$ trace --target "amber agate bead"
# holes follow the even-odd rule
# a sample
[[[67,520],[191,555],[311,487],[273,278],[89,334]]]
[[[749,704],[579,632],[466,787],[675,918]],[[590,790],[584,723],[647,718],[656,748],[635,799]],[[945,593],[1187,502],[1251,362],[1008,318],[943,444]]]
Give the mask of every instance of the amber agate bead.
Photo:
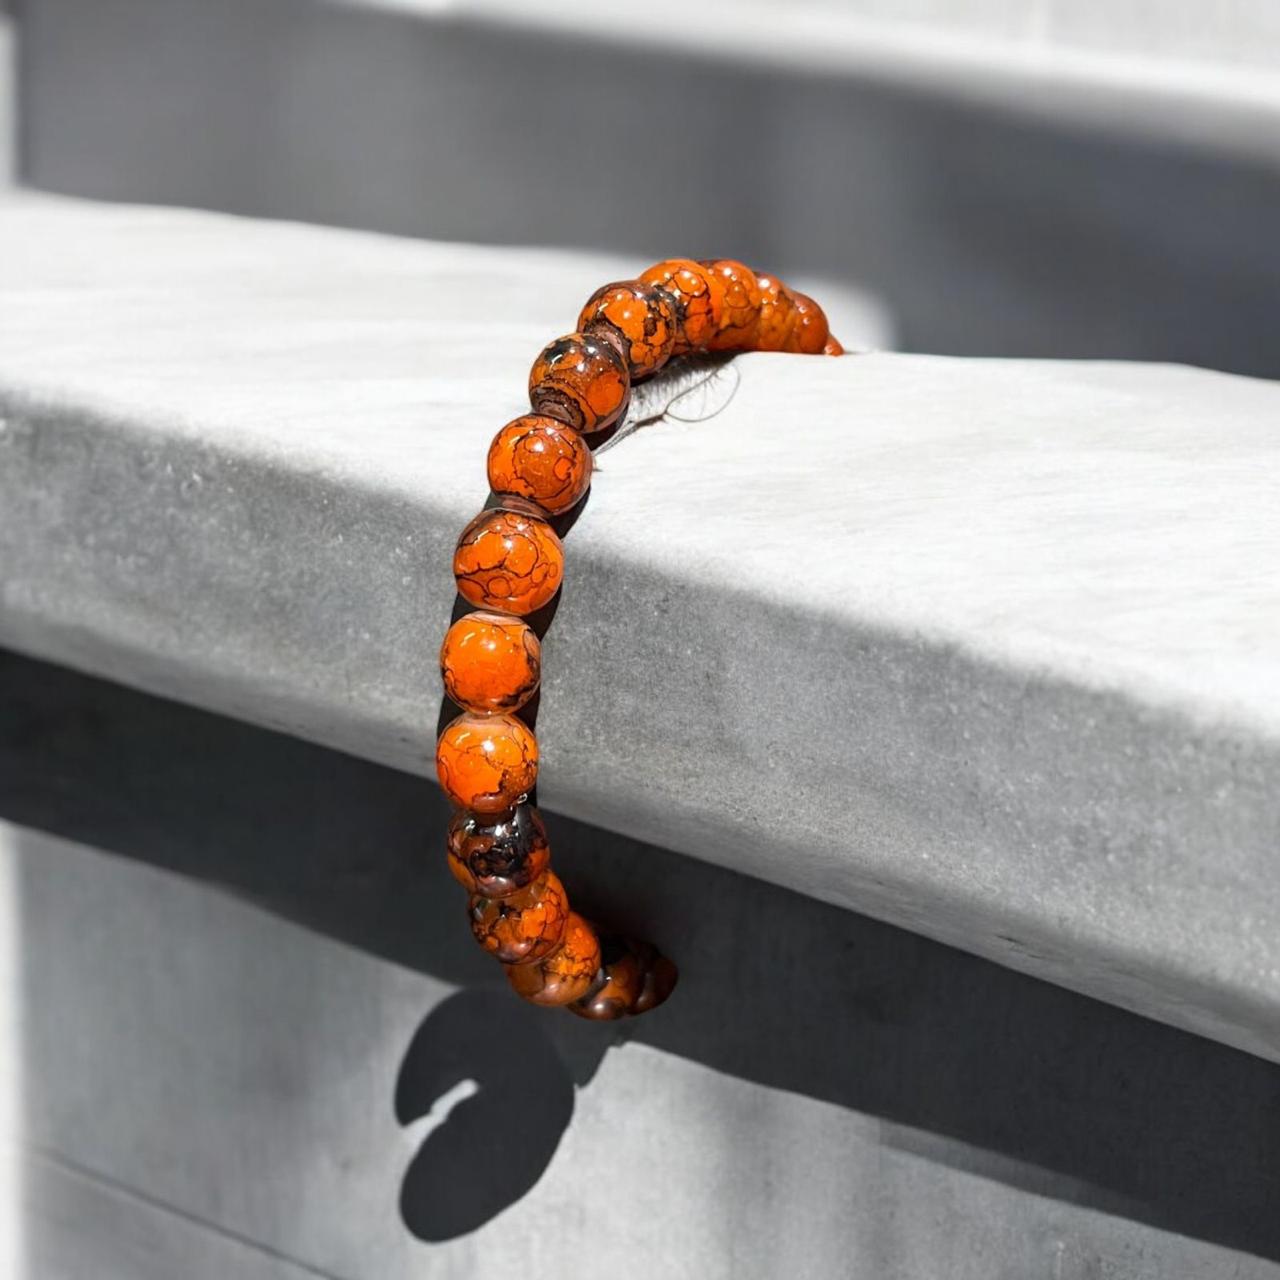
[[[540,641],[527,623],[508,615],[484,612],[472,612],[457,620],[447,632],[440,651],[440,661],[445,692],[456,703],[465,709],[481,713],[514,712],[526,703],[537,689],[540,679]]]
[[[576,430],[551,416],[528,414],[515,419],[500,430],[491,444],[487,461],[488,480],[494,493],[516,495],[531,501],[550,514],[559,514],[573,507],[586,493],[592,474],[591,451]]]
[[[565,1005],[587,994],[595,982],[600,962],[600,946],[594,929],[577,913],[571,912],[568,918],[560,947],[545,959],[537,963],[507,966],[506,972],[512,987],[524,998],[539,1005]]]
[[[487,508],[471,521],[464,530],[455,549],[453,568],[459,592],[470,604],[527,616],[549,602],[562,583],[564,556],[561,542],[545,519],[520,511]]]
[[[840,356],[845,354],[845,350],[840,342],[833,335],[829,335],[827,338],[823,348],[823,355]]]
[[[627,359],[632,377],[644,377],[660,368],[671,355],[677,330],[677,318],[674,303],[667,293],[648,284],[634,281],[606,285],[592,295],[580,314],[578,328],[585,332],[603,329],[616,337]]]
[[[723,296],[719,313],[716,318],[716,331],[707,345],[711,350],[732,350],[748,348],[753,344],[757,325],[761,298],[756,278],[750,268],[735,260],[721,259],[717,260],[704,260],[703,264],[720,284]]]
[[[436,758],[438,778],[447,796],[458,807],[480,813],[500,813],[512,809],[533,787],[537,777],[538,751],[535,735],[522,721],[507,715],[478,715],[468,711],[446,726],[438,741]]]
[[[797,311],[792,293],[787,286],[772,276],[760,273],[756,277],[760,295],[759,313],[753,346],[757,351],[783,351],[797,320]]]
[[[828,321],[821,307],[812,298],[792,290],[796,311],[796,320],[784,349],[789,352],[807,354],[823,354],[829,335]]]
[[[544,959],[558,946],[564,933],[569,911],[568,898],[558,877],[547,870],[537,881],[513,895],[496,900],[477,895],[470,900],[469,911],[473,934],[484,949],[505,964],[526,964]]]
[[[550,849],[546,829],[537,809],[527,804],[520,804],[513,811],[494,816],[459,812],[452,818],[447,839],[447,860],[452,874],[469,892],[487,898],[504,898],[530,885],[547,870],[550,862]]]
[[[583,997],[567,1006],[570,1011],[588,1020],[611,1021],[628,1015],[640,994],[645,974],[640,959],[632,948],[616,944],[603,944],[602,964],[592,989]]]
[[[717,318],[723,306],[723,286],[705,265],[690,259],[671,259],[654,265],[639,276],[642,282],[659,287],[668,293],[675,304],[677,323],[672,355],[676,355],[706,347],[715,335],[717,328]]]
[[[535,360],[529,379],[529,398],[534,410],[560,419],[584,434],[603,430],[617,421],[625,409],[629,396],[630,378],[625,360],[613,343],[597,336],[573,333],[548,345]]]

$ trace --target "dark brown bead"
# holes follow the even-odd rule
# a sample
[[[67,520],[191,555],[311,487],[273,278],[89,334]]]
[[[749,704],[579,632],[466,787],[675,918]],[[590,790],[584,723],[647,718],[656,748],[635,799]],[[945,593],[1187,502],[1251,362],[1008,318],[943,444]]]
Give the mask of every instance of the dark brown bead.
[[[505,898],[536,881],[549,868],[550,848],[546,829],[538,810],[529,804],[521,804],[513,811],[495,816],[461,812],[455,814],[449,827],[447,848],[448,864],[453,875],[470,893],[493,899]]]

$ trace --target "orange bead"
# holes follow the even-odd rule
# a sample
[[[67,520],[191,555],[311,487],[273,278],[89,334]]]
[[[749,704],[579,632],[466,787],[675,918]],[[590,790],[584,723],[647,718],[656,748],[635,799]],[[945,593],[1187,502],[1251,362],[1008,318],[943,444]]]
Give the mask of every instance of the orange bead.
[[[515,419],[500,430],[490,446],[487,463],[488,480],[494,493],[516,495],[527,499],[551,514],[559,514],[573,507],[586,493],[592,475],[592,454],[577,430],[550,416],[529,414]]]
[[[522,803],[509,813],[488,816],[458,811],[451,820],[447,841],[448,865],[453,875],[470,893],[489,898],[503,898],[519,891],[540,877],[550,864],[550,849],[546,830],[536,807]]]
[[[757,282],[760,293],[760,306],[753,348],[762,351],[783,351],[797,319],[797,311],[791,291],[775,277],[758,273]]]
[[[470,900],[469,911],[473,935],[487,952],[505,964],[529,964],[546,958],[557,948],[564,934],[569,912],[568,898],[560,881],[552,871],[546,871],[538,880],[515,894],[496,900],[477,895]]]
[[[487,508],[466,526],[455,549],[453,568],[459,592],[470,604],[527,616],[549,602],[559,588],[563,577],[564,554],[561,542],[545,519],[522,511]]]
[[[468,710],[483,713],[514,712],[529,701],[540,682],[540,641],[527,624],[512,616],[485,612],[472,612],[457,620],[447,632],[439,654],[445,692],[456,703]]]
[[[723,298],[715,333],[707,345],[711,350],[735,350],[749,348],[753,342],[758,320],[761,299],[756,277],[749,267],[734,259],[703,260],[703,264],[721,285]]]
[[[513,809],[532,789],[537,778],[538,748],[534,734],[523,722],[511,716],[464,713],[445,727],[438,740],[436,758],[438,779],[447,797],[458,807],[483,814],[501,813]]]
[[[642,282],[662,288],[672,297],[676,307],[677,325],[672,354],[676,355],[706,347],[716,333],[718,316],[723,307],[723,285],[702,263],[688,259],[671,259],[654,265],[639,276]]]
[[[630,378],[626,362],[615,345],[601,337],[574,333],[548,344],[535,360],[529,379],[529,395],[533,410],[558,418],[585,434],[603,430],[618,420],[624,412],[629,396]]]
[[[639,281],[608,284],[592,295],[580,314],[577,328],[585,332],[600,330],[612,333],[626,356],[631,376],[638,379],[654,372],[671,356],[677,330],[677,318],[674,304],[667,293]]]
[[[840,342],[832,335],[828,335],[822,351],[824,355],[840,356],[845,354],[845,350]]]
[[[807,354],[822,354],[829,335],[828,323],[822,308],[811,298],[806,295],[792,291],[797,313],[797,318],[784,349],[789,352]]]
[[[609,1021],[616,1020],[629,1014],[641,991],[644,979],[644,969],[637,953],[625,944],[604,942],[602,946],[602,984],[598,981],[595,988],[568,1006],[570,1012],[590,1020]]]
[[[600,963],[600,945],[594,929],[578,913],[570,912],[560,947],[544,960],[533,964],[506,966],[506,973],[513,988],[525,999],[539,1005],[565,1005],[586,995],[596,981]]]

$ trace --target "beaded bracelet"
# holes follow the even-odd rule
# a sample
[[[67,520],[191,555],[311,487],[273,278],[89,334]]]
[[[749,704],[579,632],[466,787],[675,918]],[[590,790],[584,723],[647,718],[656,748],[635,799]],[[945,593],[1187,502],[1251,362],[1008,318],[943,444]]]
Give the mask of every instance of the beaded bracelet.
[[[532,410],[501,428],[488,451],[489,505],[466,526],[456,546],[453,567],[460,596],[472,608],[450,626],[439,654],[446,696],[462,710],[438,738],[436,761],[440,786],[456,808],[447,838],[448,867],[470,894],[468,908],[474,937],[501,962],[516,993],[535,1004],[566,1007],[584,1018],[608,1020],[653,1009],[669,996],[677,977],[674,964],[645,941],[604,934],[570,907],[564,886],[551,869],[547,830],[531,798],[538,771],[538,744],[521,713],[540,685],[540,635],[525,619],[543,609],[557,593],[563,576],[563,545],[548,519],[567,512],[584,497],[592,476],[592,452],[584,438],[618,425],[627,409],[632,384],[655,374],[670,358],[694,352],[765,351],[842,354],[814,300],[733,260],[675,260],[658,263],[633,281],[605,285],[586,302],[575,332],[553,342],[535,359],[528,383]]]

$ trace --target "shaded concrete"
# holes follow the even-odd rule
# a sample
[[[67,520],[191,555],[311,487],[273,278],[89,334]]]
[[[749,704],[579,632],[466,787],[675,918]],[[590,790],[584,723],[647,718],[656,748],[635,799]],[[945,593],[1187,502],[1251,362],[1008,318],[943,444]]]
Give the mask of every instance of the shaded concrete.
[[[492,1274],[744,1277],[878,1275],[893,1280],[1005,1276],[1262,1278],[1279,1274],[1277,1067],[793,893],[550,815],[558,869],[591,910],[651,930],[683,966],[678,997],[656,1015],[616,1029],[533,1012],[508,996],[468,937],[459,894],[440,857],[441,798],[432,786],[397,772],[27,660],[0,659],[0,805],[7,856],[17,858],[25,999],[28,1140],[41,1153],[31,1179],[36,1257],[131,1260],[130,1276],[164,1276],[163,1261],[191,1253],[186,1273],[292,1277],[292,1264],[337,1277],[436,1275]]]

